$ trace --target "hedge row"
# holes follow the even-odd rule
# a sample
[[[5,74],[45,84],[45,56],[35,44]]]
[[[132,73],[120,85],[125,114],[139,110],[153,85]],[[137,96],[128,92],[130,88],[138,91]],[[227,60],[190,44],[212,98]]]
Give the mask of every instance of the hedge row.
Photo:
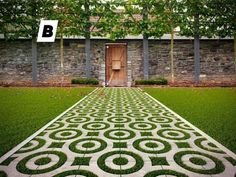
[[[135,81],[135,85],[167,85],[168,83],[167,79],[163,78],[157,78],[155,79],[149,79],[137,80]]]
[[[77,84],[92,85],[98,85],[99,83],[99,81],[97,79],[93,78],[74,78],[76,79],[72,79],[71,82],[73,84]]]

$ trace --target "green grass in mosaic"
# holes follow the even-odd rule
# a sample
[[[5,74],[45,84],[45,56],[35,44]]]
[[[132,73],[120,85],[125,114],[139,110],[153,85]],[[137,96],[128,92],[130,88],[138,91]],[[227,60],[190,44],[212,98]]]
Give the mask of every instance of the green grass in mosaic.
[[[3,161],[0,165],[7,166],[18,157],[8,157],[7,159]]]
[[[177,147],[180,148],[191,148],[190,144],[187,142],[176,142]]]
[[[138,150],[142,152],[153,154],[158,154],[165,153],[171,150],[171,145],[166,141],[160,139],[148,138],[141,138],[143,139],[138,139],[133,142],[133,147]],[[156,148],[160,145],[157,144],[160,143],[162,144],[162,148],[157,150],[154,148]],[[145,145],[141,146],[140,144],[143,142],[145,142]]]
[[[66,142],[52,142],[48,148],[62,148],[65,143]]]
[[[218,153],[225,153],[223,151],[217,148],[217,146],[210,142],[207,143],[208,147],[205,146],[201,144],[203,143],[201,142],[208,141],[204,138],[198,138],[200,139],[196,139],[194,142],[197,146],[208,151]]]
[[[19,143],[21,142],[40,128],[58,115],[63,111],[71,106],[95,88],[0,88],[0,122],[1,120],[0,129],[0,156],[1,156]]]
[[[144,90],[151,95],[173,110],[200,129],[214,138],[234,152],[236,153],[236,118],[235,120],[236,112],[236,88],[145,88]]]
[[[236,160],[231,157],[225,157],[225,159],[229,161],[233,166],[236,166]]]
[[[168,175],[173,176],[171,175],[178,177],[188,177],[188,176],[182,173],[176,171],[170,170],[155,170],[157,171],[153,171],[148,173],[143,177],[154,177],[164,175]]]
[[[32,142],[28,142],[27,144],[23,146],[24,147],[16,152],[18,153],[23,153],[32,151],[38,149],[42,147],[46,144],[46,141],[44,139],[36,138],[33,140],[32,141],[39,143],[35,146],[33,146]],[[24,149],[25,148],[27,149]]]
[[[53,176],[54,177],[61,177],[73,175],[80,175],[78,176],[82,175],[80,176],[93,177],[98,177],[98,176],[91,172],[84,170],[68,170],[70,171],[66,171]]]
[[[0,177],[7,177],[7,174],[5,172],[1,171],[0,172]]]
[[[150,157],[150,159],[153,167],[154,166],[165,165],[169,165],[169,164],[166,159],[166,157]]]
[[[91,158],[92,157],[75,157],[74,162],[73,161],[72,166],[76,166],[83,165],[89,166],[89,165]]]
[[[79,139],[73,142],[69,145],[69,149],[73,152],[81,154],[90,154],[95,153],[101,151],[107,147],[107,143],[104,140],[96,138],[82,138],[84,139]],[[83,148],[78,148],[77,145],[79,144],[84,148],[82,149]],[[98,143],[100,145],[97,145]],[[97,144],[95,144],[96,142]]]
[[[107,153],[106,153],[99,157],[98,161],[97,162],[98,166],[103,170],[109,173],[114,174],[130,174],[138,171],[143,167],[144,163],[141,157],[138,155],[132,152],[128,151],[112,151]],[[124,155],[122,154],[127,155],[135,159],[135,164],[129,168],[122,169],[122,166],[127,164],[128,162],[125,158],[119,157],[113,160],[112,163],[105,163],[106,159],[114,155]],[[115,168],[111,165],[114,164],[120,166],[120,168]]]
[[[182,167],[188,170],[196,173],[205,174],[217,174],[222,172],[226,169],[225,168],[224,164],[220,160],[215,157],[212,156],[208,154],[203,153],[196,151],[183,151],[179,152],[174,155],[174,159],[177,164]],[[203,166],[207,164],[209,162],[213,162],[215,165],[215,167],[210,169],[206,169],[204,168],[200,169],[198,168],[194,168],[192,165],[188,164],[187,164],[182,160],[185,155],[189,155],[193,156],[188,160],[193,164]],[[205,159],[201,158],[201,156],[207,158],[208,160],[206,161]],[[200,157],[193,157],[195,156],[193,155],[197,155]]]
[[[73,139],[80,136],[83,133],[80,130],[76,129],[61,129],[57,130],[53,132],[49,135],[50,138],[56,140],[64,140]],[[73,136],[72,133],[75,133]]]
[[[33,154],[32,154],[24,158],[18,163],[16,167],[18,171],[24,174],[40,174],[49,172],[54,170],[60,167],[66,162],[67,158],[67,156],[63,153],[59,151],[42,151],[44,152],[40,152]],[[36,157],[39,158],[33,162],[37,165],[45,165],[51,162],[51,159],[47,157],[38,157],[41,155],[52,155],[50,154],[55,155],[60,159],[57,162],[52,165],[48,167],[46,167],[42,169],[34,169],[28,168],[26,164],[31,160]]]

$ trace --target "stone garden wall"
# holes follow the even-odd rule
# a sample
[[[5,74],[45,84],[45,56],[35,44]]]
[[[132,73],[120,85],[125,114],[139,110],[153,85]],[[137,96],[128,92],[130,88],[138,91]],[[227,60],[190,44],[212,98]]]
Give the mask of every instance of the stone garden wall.
[[[201,40],[201,81],[208,83],[235,83],[235,70],[233,50],[233,40]],[[31,40],[20,40],[9,42],[5,42],[4,40],[0,40],[0,83],[8,83],[31,82]],[[60,58],[59,39],[54,43],[38,43],[38,77],[40,82],[51,83],[60,82]],[[194,63],[193,40],[176,40],[174,46],[174,61],[176,81],[181,82],[192,82],[194,75]],[[65,82],[70,82],[71,78],[80,76],[81,77],[85,77],[85,63],[84,40],[64,40],[64,54]],[[150,60],[149,71],[150,77],[161,77],[170,78],[170,58],[169,54],[170,40],[149,40],[149,56]],[[126,42],[128,50],[127,55],[130,81],[143,78],[142,44],[142,40],[121,40],[117,42]],[[92,40],[91,45],[91,52],[92,76],[98,78],[102,81],[105,77],[105,43],[110,42],[106,40]]]

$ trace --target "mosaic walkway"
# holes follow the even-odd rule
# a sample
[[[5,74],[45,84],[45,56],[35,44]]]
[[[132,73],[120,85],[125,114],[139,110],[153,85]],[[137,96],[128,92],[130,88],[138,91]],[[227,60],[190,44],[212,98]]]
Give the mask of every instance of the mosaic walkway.
[[[118,177],[122,176],[131,177],[152,177],[156,176],[199,177],[203,176],[226,177],[234,177],[236,173],[236,160],[234,154],[193,126],[176,114],[160,103],[156,101],[140,89],[134,88],[99,88],[72,108],[21,148],[5,160],[0,165],[0,171],[4,172],[11,177],[40,176],[45,177],[49,177],[53,176],[58,177],[71,176],[78,177],[82,176],[95,177]]]

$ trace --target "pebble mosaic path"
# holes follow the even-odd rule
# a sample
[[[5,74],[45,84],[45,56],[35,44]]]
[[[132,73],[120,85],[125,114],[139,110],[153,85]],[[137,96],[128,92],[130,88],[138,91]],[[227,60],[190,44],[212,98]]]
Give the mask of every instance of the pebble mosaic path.
[[[160,176],[195,177],[207,176],[218,177],[232,177],[236,176],[236,160],[234,154],[193,126],[179,116],[138,88],[99,88],[61,116],[53,123],[1,163],[0,168],[1,174],[11,177],[41,176],[44,177],[65,177],[63,176],[78,177],[84,176],[91,177],[149,177]]]

